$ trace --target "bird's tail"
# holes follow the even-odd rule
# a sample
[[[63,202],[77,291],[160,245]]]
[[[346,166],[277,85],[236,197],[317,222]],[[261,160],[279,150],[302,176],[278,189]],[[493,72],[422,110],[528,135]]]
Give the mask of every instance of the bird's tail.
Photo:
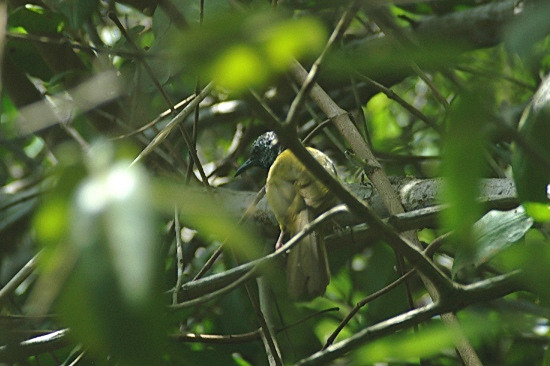
[[[313,232],[300,241],[289,253],[287,259],[287,277],[288,291],[291,298],[304,301],[312,299],[325,293],[326,288],[330,281],[330,273],[327,255],[323,237],[317,232]],[[313,218],[312,212],[306,208],[298,213],[296,220],[296,231],[290,234],[293,235],[302,230]]]

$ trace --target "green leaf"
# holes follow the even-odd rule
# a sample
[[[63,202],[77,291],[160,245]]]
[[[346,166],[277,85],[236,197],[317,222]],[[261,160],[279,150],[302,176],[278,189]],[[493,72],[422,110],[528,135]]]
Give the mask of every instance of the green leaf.
[[[417,332],[411,332],[403,333],[384,338],[370,343],[358,350],[353,356],[358,364],[372,364],[377,362],[401,360],[402,361],[417,362],[419,358],[427,358],[446,350],[451,350],[460,339],[460,331],[463,331],[472,343],[485,336],[492,327],[488,322],[462,322],[460,330],[456,328],[446,326],[439,322],[434,321],[430,325],[423,327]]]
[[[38,6],[29,6],[27,7],[20,7],[11,12],[8,18],[8,27],[19,27],[23,29],[28,33],[39,34],[57,34],[64,18],[59,14]]]
[[[522,17],[518,18],[507,27],[504,36],[505,41],[508,48],[519,55],[524,63],[529,67],[533,68],[537,66],[538,59],[547,53],[541,53],[536,51],[536,46],[540,41],[544,39],[548,40],[548,36],[550,31],[550,25],[547,20],[547,15],[550,10],[550,4],[543,1],[531,3],[523,11]]]
[[[473,243],[471,230],[473,225],[480,215],[482,209],[477,201],[479,190],[479,183],[484,165],[484,142],[485,138],[483,128],[489,119],[489,115],[486,109],[486,103],[490,98],[487,89],[478,84],[462,94],[454,101],[449,114],[449,123],[443,153],[443,174],[445,178],[442,196],[443,201],[449,204],[449,209],[444,211],[442,217],[443,225],[449,230],[454,232],[453,241],[469,250]]]
[[[391,150],[393,146],[392,141],[402,135],[402,129],[397,122],[396,118],[391,112],[391,101],[384,93],[378,93],[369,100],[365,109],[368,119],[373,126],[372,139],[373,146],[377,149],[385,151]]]
[[[292,61],[306,56],[313,55],[318,52],[323,48],[327,36],[325,30],[317,20],[312,18],[300,18],[302,19],[281,22],[264,30],[259,36],[260,41],[263,41],[263,45],[266,54],[274,70],[283,71],[288,68]]]
[[[212,77],[222,86],[231,90],[241,91],[251,86],[257,86],[266,81],[268,74],[263,61],[256,51],[252,47],[243,44],[239,45],[235,45],[219,56],[217,60],[212,67]]]
[[[550,304],[550,268],[547,263],[550,263],[550,243],[546,240],[527,238],[524,245],[516,245],[509,248],[501,253],[498,258],[504,270],[510,272],[514,270],[521,270],[520,280],[527,289],[540,298],[542,305],[548,307]]]
[[[548,212],[548,203],[547,186],[550,181],[550,171],[543,166],[534,154],[545,157],[547,161],[550,160],[550,126],[550,77],[547,77],[542,83],[534,97],[533,101],[526,109],[519,124],[519,133],[526,141],[532,151],[526,151],[522,148],[516,145],[513,151],[512,164],[514,179],[519,198],[523,202],[536,202],[545,204]],[[549,217],[549,212],[542,213],[540,205],[532,206],[526,205],[529,213],[533,212],[535,218],[540,218]]]
[[[6,47],[9,51],[8,57],[10,58],[12,62],[22,73],[26,73],[32,76],[45,80],[49,80],[54,75],[49,67],[32,43],[25,41],[15,40],[11,39],[6,42]]]
[[[491,211],[482,217],[474,226],[474,244],[471,252],[467,253],[462,246],[457,246],[457,253],[453,264],[452,273],[454,277],[461,269],[480,266],[481,264],[485,263],[515,242],[523,237],[533,224],[533,219],[527,215],[525,211],[521,206],[517,208],[509,211]]]
[[[45,264],[39,293],[61,290],[58,302],[59,315],[71,329],[71,335],[89,349],[91,354],[102,357],[109,355],[121,363],[131,365],[143,365],[158,364],[162,354],[165,337],[160,279],[160,264],[156,234],[156,216],[151,208],[150,191],[148,177],[140,166],[130,166],[130,159],[114,160],[115,152],[113,145],[103,143],[92,146],[87,157],[88,175],[71,184],[74,188],[64,192],[59,188],[66,187],[68,182],[62,181],[52,198],[37,217],[37,231],[48,248],[48,255],[44,256]],[[77,162],[74,169],[82,168],[82,162]],[[46,226],[54,220],[53,231]],[[65,223],[61,228],[56,223]]]
[[[239,219],[233,214],[229,207],[234,201],[225,201],[214,193],[205,192],[202,188],[195,188],[169,182],[158,181],[154,183],[154,201],[158,208],[168,213],[173,213],[174,207],[177,207],[185,225],[198,231],[198,235],[208,242],[213,240],[227,243],[231,247],[247,258],[258,258],[262,252],[261,240],[251,228],[246,225],[238,225]]]
[[[294,59],[314,56],[320,52],[326,40],[326,32],[323,25],[314,18],[282,19],[272,12],[260,11],[253,15],[245,16],[241,14],[225,14],[206,19],[202,26],[185,33],[173,42],[171,54],[179,57],[171,58],[177,67],[183,62],[187,67],[196,68],[206,79],[214,79],[220,85],[238,93],[253,87],[263,86],[272,76],[287,70]]]
[[[49,0],[45,0],[45,3],[50,7],[57,10],[66,17],[69,27],[75,30],[80,29],[96,10],[99,4],[99,0],[67,0],[63,1]]]

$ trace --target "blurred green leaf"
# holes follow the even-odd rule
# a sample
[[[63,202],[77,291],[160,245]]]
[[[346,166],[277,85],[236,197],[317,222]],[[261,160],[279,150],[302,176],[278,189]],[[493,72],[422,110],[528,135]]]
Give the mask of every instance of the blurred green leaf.
[[[539,62],[538,58],[546,56],[546,53],[536,52],[536,44],[546,37],[547,40],[550,33],[550,25],[547,20],[547,15],[550,11],[550,4],[543,1],[536,1],[525,4],[523,16],[518,19],[507,27],[505,34],[506,44],[512,51],[517,53],[525,63],[533,69],[536,67]]]
[[[231,90],[240,91],[248,87],[258,86],[265,82],[268,76],[268,72],[263,61],[258,53],[251,47],[242,44],[240,45],[235,45],[219,56],[215,63],[212,66],[211,76],[222,86]]]
[[[486,262],[513,243],[522,238],[531,227],[533,223],[533,219],[526,215],[525,211],[521,206],[515,209],[508,211],[490,211],[474,224],[474,243],[471,253],[466,253],[463,246],[458,246],[456,256],[453,263],[452,272],[454,277],[457,272],[466,267],[477,267]]]
[[[60,13],[64,15],[67,20],[69,27],[76,30],[83,26],[83,25],[92,15],[97,9],[99,4],[99,0],[68,0],[63,1],[55,0],[45,0],[44,2],[50,7],[57,10]]]
[[[206,20],[200,28],[188,31],[174,41],[170,54],[177,55],[178,63],[183,59],[186,65],[196,69],[208,79],[212,78],[223,86],[238,93],[252,86],[261,86],[272,76],[287,69],[294,58],[303,58],[317,54],[322,48],[327,38],[326,31],[320,22],[312,18],[282,19],[272,12],[259,11],[253,15],[231,14],[217,15]]]
[[[512,160],[512,165],[516,187],[520,200],[525,203],[525,207],[528,213],[538,220],[549,220],[550,212],[548,208],[548,202],[547,186],[550,181],[550,172],[541,165],[536,156],[520,147],[515,145]],[[519,125],[519,132],[532,150],[550,160],[550,125],[550,77],[546,77],[543,81],[533,99],[532,103],[526,108]],[[538,205],[532,203],[543,203]]]
[[[398,277],[395,267],[395,254],[392,249],[381,243],[376,243],[372,248],[372,256],[369,260],[366,267],[355,280],[355,283],[361,283],[361,288],[365,289],[365,296],[373,293],[383,288],[393,281]],[[377,322],[388,318],[406,310],[408,308],[405,289],[402,285],[387,293],[383,297],[377,298],[368,304],[365,313],[368,324],[374,324]]]
[[[544,239],[527,239],[524,245],[519,245],[513,246],[502,252],[497,258],[503,269],[507,271],[517,270],[521,270],[521,282],[542,301],[542,305],[546,307],[550,306],[550,268],[547,263],[550,263],[550,243]]]
[[[365,38],[369,41],[354,43],[328,54],[324,74],[328,78],[335,79],[344,78],[356,72],[360,72],[377,80],[397,75],[407,75],[413,61],[417,63],[426,69],[438,69],[450,64],[454,64],[459,56],[465,49],[460,42],[451,43],[437,40],[426,41],[421,47],[398,47],[394,41],[383,38],[375,39]]]
[[[478,322],[461,323],[461,329],[446,326],[439,322],[433,322],[426,326],[421,327],[418,332],[409,332],[398,334],[371,342],[354,353],[353,357],[359,364],[369,364],[386,361],[417,362],[419,358],[428,358],[446,350],[452,350],[459,339],[462,331],[471,342],[476,342],[486,335],[491,329],[491,325],[486,322]]]
[[[274,70],[278,71],[282,71],[286,70],[294,59],[299,59],[305,56],[313,55],[322,50],[327,38],[326,31],[318,21],[313,18],[300,18],[299,20],[285,21],[268,28],[259,35],[260,40],[264,42],[264,46],[267,57]]]
[[[262,253],[262,241],[250,227],[238,224],[239,218],[234,216],[227,206],[231,201],[224,202],[222,196],[206,192],[201,188],[189,187],[182,183],[181,184],[160,181],[156,181],[153,186],[154,196],[154,201],[158,208],[168,213],[173,213],[174,205],[178,208],[183,224],[197,230],[200,237],[207,241],[214,240],[227,243],[231,247],[247,258],[258,258]]]
[[[444,210],[442,217],[443,224],[446,229],[454,232],[453,239],[458,245],[462,246],[466,256],[472,255],[473,245],[472,227],[479,217],[482,209],[477,201],[479,193],[479,182],[482,175],[484,164],[484,151],[485,133],[484,129],[490,118],[487,108],[487,101],[491,99],[489,92],[480,82],[465,90],[452,104],[449,112],[448,129],[445,139],[443,154],[443,175],[445,179],[441,199],[450,206],[448,210]]]
[[[31,42],[11,39],[6,44],[6,48],[10,51],[8,56],[11,60],[13,64],[23,72],[43,80],[50,80],[54,75],[51,70],[37,50]]]
[[[28,33],[41,34],[57,34],[64,18],[59,14],[43,7],[30,5],[30,6],[19,7],[10,13],[8,20],[8,27],[20,27]]]
[[[46,252],[45,257],[57,250],[61,246],[63,246],[64,238],[68,235],[70,218],[72,214],[71,201],[76,188],[86,176],[86,172],[82,162],[82,154],[76,145],[71,143],[68,143],[58,146],[55,152],[60,162],[52,183],[52,188],[45,196],[33,219],[33,225],[36,231],[37,238],[44,247]],[[49,263],[47,258],[44,263]]]
[[[36,220],[38,233],[52,254],[45,257],[48,278],[54,282],[48,284],[54,289],[65,283],[60,294],[59,305],[60,315],[72,330],[71,334],[89,348],[92,354],[110,355],[124,364],[147,365],[158,363],[161,358],[165,336],[162,314],[163,310],[160,293],[159,274],[160,267],[156,234],[156,218],[151,206],[148,178],[140,166],[130,166],[130,160],[115,160],[114,146],[106,143],[93,145],[87,156],[88,175],[78,180],[72,179],[74,189],[63,190],[68,182],[62,181],[53,196],[42,209]],[[47,291],[45,283],[38,291]],[[75,163],[73,170],[78,168],[82,163]],[[70,223],[60,228],[59,223]]]

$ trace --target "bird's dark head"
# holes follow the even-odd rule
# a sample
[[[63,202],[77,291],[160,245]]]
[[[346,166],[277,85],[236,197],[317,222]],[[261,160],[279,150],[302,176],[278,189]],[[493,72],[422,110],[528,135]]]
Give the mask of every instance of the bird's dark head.
[[[235,176],[239,175],[253,166],[269,169],[279,154],[284,150],[281,145],[275,132],[271,131],[268,131],[257,138],[253,144],[251,155],[236,171]]]

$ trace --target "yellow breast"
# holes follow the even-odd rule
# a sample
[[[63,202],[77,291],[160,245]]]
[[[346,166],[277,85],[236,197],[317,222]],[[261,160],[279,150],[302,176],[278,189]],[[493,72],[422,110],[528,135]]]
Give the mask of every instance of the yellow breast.
[[[274,212],[282,230],[287,231],[292,234],[296,233],[295,223],[297,214],[302,210],[307,207],[315,209],[322,209],[332,200],[332,196],[324,184],[313,176],[288,148],[280,154],[271,167],[269,171],[266,183],[266,194],[269,205]],[[336,171],[332,162],[325,154],[316,149],[308,147],[307,149],[318,162],[328,171],[336,176]]]

